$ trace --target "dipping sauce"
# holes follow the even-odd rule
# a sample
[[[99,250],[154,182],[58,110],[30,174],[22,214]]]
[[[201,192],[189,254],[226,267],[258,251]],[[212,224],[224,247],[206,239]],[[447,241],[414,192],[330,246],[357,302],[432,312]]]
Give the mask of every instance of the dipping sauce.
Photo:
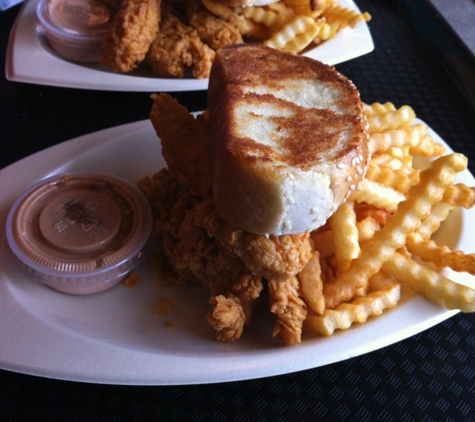
[[[134,185],[118,177],[102,173],[84,173],[66,173],[51,177],[31,187],[14,203],[8,215],[6,231],[7,247],[11,255],[24,272],[34,280],[66,293],[79,294],[95,293],[111,287],[127,276],[129,272],[142,262],[149,250],[149,241],[153,224],[151,209],[146,198]]]
[[[57,26],[74,31],[81,32],[100,31],[104,29],[110,20],[110,12],[104,5],[94,0],[49,0],[47,4],[49,15],[51,19]]]
[[[40,0],[37,7],[37,16],[39,31],[46,39],[53,50],[62,57],[71,61],[85,63],[99,62],[105,32],[110,22],[111,14],[107,6],[96,0]]]

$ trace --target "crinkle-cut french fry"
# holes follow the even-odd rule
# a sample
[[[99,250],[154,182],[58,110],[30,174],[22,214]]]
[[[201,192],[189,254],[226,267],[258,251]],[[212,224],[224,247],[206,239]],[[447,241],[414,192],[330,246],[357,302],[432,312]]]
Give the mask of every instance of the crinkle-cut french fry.
[[[440,228],[441,223],[447,219],[450,213],[456,206],[470,208],[475,205],[475,188],[471,188],[461,183],[449,186],[448,186],[440,203],[434,205],[430,214],[426,218],[422,220],[421,224],[417,231],[411,234],[408,238],[410,238],[412,243],[420,243],[429,240],[434,233]]]
[[[435,141],[433,137],[428,134],[423,134],[418,143],[412,146],[411,147],[411,154],[418,155],[426,157],[433,157],[442,155],[446,152],[446,148],[442,144]]]
[[[369,133],[382,132],[386,130],[397,129],[401,127],[408,126],[412,125],[416,117],[414,110],[409,106],[405,105],[394,111],[389,111],[383,114],[378,114],[367,116],[367,120],[369,125]]]
[[[423,136],[427,133],[428,127],[421,123],[417,123],[411,126],[408,126],[371,133],[369,137],[369,146],[372,153],[389,151],[388,150],[393,147],[401,147],[406,145],[410,146],[412,152],[420,143]],[[418,151],[422,149],[421,147],[417,147]]]
[[[295,16],[268,40],[264,41],[263,45],[273,48],[292,53],[297,53],[301,51],[310,44],[315,37],[318,31],[318,26],[312,18],[305,16]]]
[[[339,4],[334,4],[327,7],[323,10],[322,14],[329,22],[334,21],[340,21],[341,28],[349,26],[353,27],[361,21],[368,21],[371,19],[371,15],[367,12],[363,13],[360,13],[354,10],[350,9],[344,7]]]
[[[384,185],[394,189],[404,194],[410,189],[410,187],[417,183],[419,178],[419,172],[415,170],[411,172],[401,169],[393,169],[387,166],[377,165],[372,162],[370,162],[366,177],[370,180]]]
[[[342,20],[338,20],[328,21],[323,16],[315,20],[319,25],[319,29],[313,41],[317,45],[322,42],[334,38],[338,32],[348,27],[347,23]]]
[[[318,9],[316,10],[312,10],[311,4],[310,0],[283,0],[284,4],[289,7],[293,9],[295,15],[299,15],[308,16],[314,18],[318,17],[323,11]]]
[[[333,237],[333,233],[330,229],[325,231],[311,233],[311,238],[314,243],[316,249],[322,257],[327,257],[333,255],[335,250],[334,246]]]
[[[370,217],[366,217],[366,218],[356,223],[356,227],[358,231],[358,237],[360,244],[368,241],[372,239],[376,231],[380,229],[380,225],[374,218]]]
[[[326,309],[322,316],[312,315],[308,315],[304,323],[304,330],[324,336],[331,336],[335,330],[348,328],[355,323],[364,323],[372,316],[377,316],[382,314],[384,310],[395,307],[399,301],[400,297],[400,285],[396,283],[390,283],[381,290],[372,291],[365,296],[356,298],[350,303],[344,303],[340,305],[335,309]]]
[[[389,260],[384,263],[383,269],[391,274],[401,282],[406,283],[416,292],[422,294],[431,301],[442,304],[448,309],[458,309],[464,312],[475,312],[475,289],[456,283],[448,278],[437,272],[432,270],[417,262],[396,252]]]
[[[390,168],[393,170],[397,170],[404,169],[409,172],[414,170],[412,163],[413,156],[408,155],[399,148],[392,148],[386,152],[382,153],[377,153],[372,156],[371,163],[375,166],[385,166]]]
[[[349,269],[340,275],[335,282],[324,286],[324,294],[327,308],[333,309],[341,303],[350,300],[355,291],[368,283],[368,279],[379,271],[384,263],[393,255],[394,251],[404,246],[407,236],[418,228],[422,219],[429,215],[433,205],[441,200],[446,187],[454,183],[455,176],[467,167],[467,158],[461,154],[454,153],[439,158],[432,162],[429,168],[421,172],[420,182],[411,189],[407,198],[399,204],[397,212],[389,217],[384,227],[375,234],[373,241],[369,242],[361,251],[359,258],[352,261]]]
[[[418,242],[429,239],[439,228],[442,222],[445,221],[454,207],[450,204],[441,202],[434,205],[431,212],[427,217],[422,220],[420,225],[417,231],[411,233],[410,237],[414,238],[414,241],[418,241]]]
[[[285,11],[290,9],[283,1],[279,1],[277,2],[271,3],[265,6],[266,9],[275,11],[276,12],[280,14],[285,14]]]
[[[419,155],[425,157],[435,157],[444,154],[446,150],[443,144],[436,141],[431,135],[427,133],[428,127],[422,123],[416,123],[410,126],[402,126],[398,128],[389,129],[378,132],[371,133],[369,139],[369,148],[372,153],[388,151],[390,148],[395,147],[409,146],[409,152],[413,155]]]
[[[393,103],[389,102],[383,103],[375,102],[371,104],[364,103],[364,111],[366,116],[370,116],[379,114],[383,114],[389,111],[395,111],[396,107]]]
[[[314,242],[315,248],[319,253],[321,257],[331,257],[335,252],[334,232],[331,229],[319,232],[315,232],[311,234],[312,241]],[[374,218],[369,216],[355,223],[355,226],[358,232],[358,239],[360,244],[368,241],[372,239],[376,231],[380,229],[381,227],[380,223]]]
[[[358,236],[358,230],[356,226],[356,216],[352,202],[346,202],[339,207],[329,220],[329,225],[333,233],[333,241],[335,246],[334,261],[335,269],[337,274],[348,269],[351,261],[359,256],[360,248]]]
[[[459,183],[454,185],[447,188],[442,199],[443,202],[456,206],[458,206],[469,209],[475,205],[475,187],[469,187],[462,183]]]
[[[400,159],[388,153],[381,154],[374,154],[370,162],[372,166],[377,167],[386,167],[393,171],[400,170],[408,172],[413,171],[413,169]]]
[[[371,277],[368,282],[368,286],[369,292],[381,290],[386,290],[391,287],[395,282],[395,278],[390,275],[388,275],[385,271],[381,270]]]
[[[339,29],[338,25],[331,25],[322,18],[316,20],[317,28],[317,32],[312,42],[317,45],[325,41],[335,37]]]
[[[312,311],[317,314],[323,314],[325,307],[325,301],[323,295],[323,289],[322,272],[320,262],[320,254],[316,251],[305,266],[298,275],[298,279],[300,283],[302,297],[310,309]]]
[[[393,157],[398,158],[403,165],[404,166],[411,170],[413,169],[413,157],[410,152],[409,145],[404,145],[406,146],[397,147],[393,147],[388,151]]]
[[[433,240],[424,240],[420,242],[414,241],[414,238],[408,237],[406,244],[406,249],[412,254],[418,256],[422,261],[435,263],[434,264],[439,267],[450,267],[452,270],[460,272],[466,272],[475,275],[475,254],[466,254],[459,250],[455,251],[444,245],[439,245]]]
[[[242,10],[243,16],[252,21],[258,23],[262,23],[269,28],[273,28],[276,30],[280,28],[288,21],[294,16],[294,11],[290,8],[283,9],[284,13],[270,9],[262,7],[247,7]]]
[[[365,203],[376,206],[378,208],[382,208],[390,212],[395,211],[399,203],[405,199],[405,195],[395,189],[374,181],[367,179],[363,179],[359,184],[357,189],[350,195],[350,200],[356,202]]]

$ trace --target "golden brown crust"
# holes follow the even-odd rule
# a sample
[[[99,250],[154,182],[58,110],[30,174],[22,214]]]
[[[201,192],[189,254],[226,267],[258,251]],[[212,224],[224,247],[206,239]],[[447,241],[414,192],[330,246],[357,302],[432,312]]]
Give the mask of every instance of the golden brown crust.
[[[353,83],[330,66],[301,56],[296,56],[254,44],[229,46],[218,51],[211,72],[208,95],[209,99],[212,155],[214,163],[214,192],[218,211],[225,220],[249,231],[261,234],[276,234],[295,233],[304,228],[307,220],[309,230],[323,223],[357,185],[366,171],[368,158],[367,125],[361,100]],[[301,199],[307,186],[309,195],[321,195],[321,200]],[[297,211],[298,206],[309,207],[304,211]],[[298,199],[304,203],[292,204]]]
[[[254,157],[264,160],[280,160],[294,166],[310,166],[322,159],[337,160],[339,155],[348,155],[348,150],[335,150],[334,147],[341,132],[347,128],[356,134],[354,146],[362,143],[359,135],[364,131],[365,121],[358,91],[351,82],[331,67],[313,60],[286,54],[255,45],[251,47],[243,47],[234,46],[218,53],[210,87],[210,99],[216,98],[216,93],[212,92],[218,79],[222,104],[226,104],[223,110],[225,120],[230,122],[229,134],[240,132],[238,126],[243,124],[235,118],[234,109],[246,93],[245,102],[259,110],[263,102],[270,103],[279,108],[288,107],[293,115],[282,117],[272,117],[278,125],[289,131],[288,137],[279,139],[283,144],[280,150],[255,142],[250,142],[237,138],[228,139],[228,148],[232,149],[233,153],[241,158]],[[341,92],[341,96],[333,101],[332,107],[345,110],[345,114],[337,113],[329,109],[312,109],[310,113],[302,112],[302,107],[269,94],[255,94],[263,86],[268,86],[267,92],[276,92],[282,88],[282,81],[301,80],[308,78],[331,85],[333,90]],[[348,149],[353,146],[349,142]]]
[[[128,72],[134,69],[145,57],[150,45],[158,32],[160,17],[160,6],[161,0],[123,0],[121,6],[107,30],[104,39],[101,57],[101,63],[116,71],[124,72]]]
[[[216,16],[207,9],[206,9],[201,0],[185,0],[185,6],[186,16],[190,26],[196,30],[200,39],[212,49],[216,50],[227,45],[242,43],[243,41],[242,36],[238,27],[227,21]]]
[[[194,77],[199,78],[208,78],[210,69],[216,53],[207,45],[203,43],[195,29],[187,25],[181,20],[176,12],[170,7],[162,8],[162,15],[159,32],[151,44],[145,58],[145,63],[156,73],[162,76],[169,77],[184,77],[189,69]]]

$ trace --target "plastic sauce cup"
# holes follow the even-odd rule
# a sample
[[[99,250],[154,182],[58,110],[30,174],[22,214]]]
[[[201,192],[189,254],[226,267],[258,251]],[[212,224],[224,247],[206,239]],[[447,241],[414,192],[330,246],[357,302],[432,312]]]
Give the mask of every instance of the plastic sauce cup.
[[[103,39],[111,18],[111,13],[106,6],[95,0],[39,0],[36,11],[39,32],[44,36],[53,50],[62,57],[71,61],[85,63],[99,62]]]
[[[80,172],[60,174],[46,179],[34,185],[21,195],[12,206],[7,217],[6,230],[7,249],[17,264],[31,279],[65,293],[76,294],[89,294],[105,290],[117,284],[145,259],[149,251],[153,220],[151,208],[146,198],[138,188],[129,182],[113,175],[103,173]]]

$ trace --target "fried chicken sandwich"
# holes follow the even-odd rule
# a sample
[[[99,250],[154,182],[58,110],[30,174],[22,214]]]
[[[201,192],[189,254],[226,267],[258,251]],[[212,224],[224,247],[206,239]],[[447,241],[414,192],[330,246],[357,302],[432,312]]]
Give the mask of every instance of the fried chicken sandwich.
[[[310,233],[321,227],[365,175],[369,158],[366,119],[358,91],[351,82],[332,67],[310,59],[285,53],[259,45],[242,44],[218,49],[211,71],[208,95],[209,110],[195,117],[168,94],[154,95],[151,121],[160,139],[167,168],[141,182],[141,187],[152,203],[165,256],[176,282],[200,281],[210,292],[210,311],[207,318],[219,341],[233,341],[241,336],[263,291],[268,291],[271,312],[276,316],[273,336],[282,338],[286,345],[301,342],[302,326],[307,314],[307,305],[301,294],[299,274],[316,255]]]

